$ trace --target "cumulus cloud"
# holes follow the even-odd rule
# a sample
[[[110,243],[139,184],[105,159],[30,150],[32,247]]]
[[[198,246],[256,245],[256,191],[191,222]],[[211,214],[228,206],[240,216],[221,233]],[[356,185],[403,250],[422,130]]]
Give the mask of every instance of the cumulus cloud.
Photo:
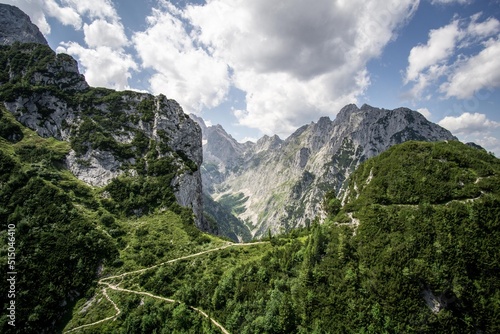
[[[406,94],[411,98],[421,98],[424,93],[430,86],[435,84],[439,85],[439,91],[447,97],[455,97],[463,99],[471,97],[474,93],[484,88],[500,87],[500,61],[498,57],[500,22],[495,17],[480,21],[482,14],[478,13],[467,19],[456,19],[446,26],[430,31],[428,42],[424,45],[417,45],[411,49],[408,59],[408,65],[403,82],[412,86]]]
[[[133,44],[142,62],[143,67],[152,69],[154,73],[150,79],[151,90],[156,94],[162,93],[178,100],[187,112],[198,113],[205,107],[214,107],[223,102],[228,92],[230,84],[229,71],[226,63],[214,58],[203,48],[195,44],[185,28],[184,23],[178,16],[178,9],[166,3],[164,10],[153,10],[152,15],[147,18],[148,28],[143,32],[136,33],[133,37]],[[160,45],[162,50],[158,52]]]
[[[119,50],[114,50],[106,46],[99,46],[95,48],[86,48],[75,42],[63,43],[56,49],[59,53],[63,52],[74,56],[78,59],[80,64],[85,69],[84,73],[87,81],[91,86],[95,86],[111,88],[119,90],[129,89],[128,80],[131,75],[130,70],[138,70],[137,65],[131,56]]]
[[[422,115],[428,119],[431,117],[432,113],[426,108],[420,108],[416,110],[418,111],[418,112],[422,114]]]
[[[73,8],[60,6],[56,1],[52,0],[45,0],[43,3],[47,13],[50,16],[58,19],[62,24],[66,25],[70,25],[77,29],[81,28],[82,21],[80,16]]]
[[[97,1],[93,0],[62,0],[62,3],[67,5],[69,7],[74,9],[81,15],[87,16],[91,19],[108,19],[112,21],[116,21],[120,19],[119,18],[113,4],[111,0],[101,0]]]
[[[84,24],[83,31],[84,29],[84,35],[85,43],[90,47],[107,46],[111,48],[119,48],[126,45],[128,42],[127,38],[124,32],[124,28],[120,22],[111,23],[101,19],[96,19],[90,24]]]
[[[357,102],[357,98],[363,94],[370,81],[365,65],[369,60],[380,55],[385,45],[394,38],[398,28],[412,16],[419,3],[412,1],[343,1],[317,0],[313,6],[303,1],[295,0],[270,2],[263,0],[248,1],[238,0],[212,0],[203,5],[191,5],[179,12],[180,16],[190,24],[189,37],[215,60],[230,66],[232,83],[239,89],[246,92],[246,109],[233,112],[241,124],[260,129],[263,133],[285,136],[305,121],[327,114],[333,115],[346,103]],[[168,73],[172,70],[163,69],[159,71],[175,83],[185,81],[183,73]]]
[[[446,5],[458,3],[463,5],[472,3],[473,0],[433,0],[430,2],[434,5]]]
[[[457,19],[448,25],[438,29],[429,31],[429,39],[426,45],[419,45],[412,48],[408,60],[409,64],[406,73],[405,84],[418,78],[422,71],[449,58],[453,54],[460,32]]]
[[[444,83],[440,86],[440,91],[445,93],[446,97],[455,97],[463,99],[470,98],[478,91],[482,89],[492,89],[500,86],[500,39],[492,39],[487,43],[485,48],[478,54],[459,62],[449,77],[448,81]]]
[[[488,119],[485,114],[477,113],[470,114],[466,112],[461,115],[456,117],[452,116],[448,116],[439,121],[438,124],[456,134],[471,134],[476,133],[487,132],[495,128],[500,127],[500,123]]]

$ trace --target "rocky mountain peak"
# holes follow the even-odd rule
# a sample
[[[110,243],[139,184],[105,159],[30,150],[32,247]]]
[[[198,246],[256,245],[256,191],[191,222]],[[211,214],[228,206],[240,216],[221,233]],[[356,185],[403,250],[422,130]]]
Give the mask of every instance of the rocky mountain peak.
[[[239,155],[238,168],[215,171],[211,170],[212,175],[217,174],[218,178],[212,177],[205,188],[215,200],[224,197],[244,194],[247,199],[238,209],[238,218],[246,222],[254,237],[260,237],[270,230],[274,233],[294,227],[306,225],[322,214],[321,204],[327,190],[342,196],[346,180],[360,163],[383,152],[392,146],[409,140],[430,141],[457,140],[449,131],[427,120],[420,114],[407,108],[399,108],[392,110],[378,108],[365,104],[360,109],[353,103],[341,109],[333,121],[328,117],[321,117],[318,121],[302,126],[286,139],[282,140],[277,136],[264,136],[250,149],[245,150]],[[208,143],[205,148],[212,147]],[[223,160],[218,163],[224,165]]]
[[[196,225],[205,230],[210,230],[203,217],[202,186],[200,166],[202,162],[202,139],[200,127],[185,113],[177,102],[162,95],[157,96],[130,91],[118,92],[110,89],[89,87],[84,78],[78,71],[78,64],[70,55],[54,53],[43,39],[37,38],[39,31],[29,22],[29,18],[15,7],[0,5],[1,28],[4,45],[0,50],[1,56],[10,66],[0,67],[0,103],[23,125],[35,131],[42,137],[69,142],[70,149],[64,159],[65,166],[75,177],[92,186],[105,189],[126,180],[137,178],[154,189],[158,189],[156,182],[162,182],[162,195],[150,203],[145,201],[127,209],[126,214],[140,216],[154,210],[172,206],[174,200],[182,206],[191,208],[194,213]],[[135,188],[138,194],[147,188]],[[17,34],[19,38],[11,37]]]
[[[255,146],[255,152],[273,150],[277,148],[281,145],[283,141],[281,139],[278,135],[268,136],[269,135],[264,135],[263,137],[258,140]]]
[[[5,4],[0,4],[0,45],[10,45],[15,42],[28,43],[35,43],[48,45],[46,40],[36,25],[32,23],[28,15],[23,12],[17,7]]]

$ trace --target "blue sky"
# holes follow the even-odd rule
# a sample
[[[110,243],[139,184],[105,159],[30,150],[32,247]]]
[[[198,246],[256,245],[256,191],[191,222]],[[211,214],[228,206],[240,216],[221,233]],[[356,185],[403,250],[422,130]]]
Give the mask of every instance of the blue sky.
[[[419,111],[430,120],[447,128],[463,141],[474,141],[500,157],[500,0],[350,0],[317,0],[313,2],[302,0],[234,0],[184,1],[147,0],[141,1],[93,0],[0,0],[17,6],[27,13],[39,27],[54,50],[67,53],[76,58],[89,84],[122,90],[130,89],[165,95],[178,101],[186,112],[200,115],[210,124],[220,124],[239,141],[275,134],[285,138],[297,128],[325,116],[333,118],[344,105],[355,102],[360,107],[364,102],[377,107],[392,109],[403,106]]]

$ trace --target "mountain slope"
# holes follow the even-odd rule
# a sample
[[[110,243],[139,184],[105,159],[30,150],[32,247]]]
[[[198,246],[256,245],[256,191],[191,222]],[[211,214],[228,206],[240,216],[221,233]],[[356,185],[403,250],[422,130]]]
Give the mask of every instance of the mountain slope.
[[[32,23],[28,15],[23,12],[19,9],[17,7],[5,4],[0,4],[0,45],[10,45],[15,42],[28,43],[36,43],[48,45],[46,40],[36,25]]]
[[[321,204],[327,190],[340,194],[349,175],[361,162],[386,150],[393,145],[411,140],[435,141],[456,139],[450,132],[428,121],[418,112],[403,108],[392,110],[380,109],[365,105],[360,108],[354,105],[348,105],[341,110],[334,121],[326,117],[321,118],[318,122],[303,126],[284,141],[276,136],[271,137],[265,136],[256,143],[239,144],[227,134],[220,126],[209,127],[204,131],[211,136],[205,135],[203,174],[205,188],[216,201],[229,197],[245,199],[238,203],[237,217],[246,222],[255,237],[262,237],[269,230],[275,233],[299,226],[307,226],[315,217],[323,215]]]
[[[97,297],[79,301],[67,329],[95,323],[85,331],[97,333],[125,330],[136,333],[147,333],[152,331],[221,333],[218,329],[199,318],[194,308],[203,310],[230,333],[449,333],[496,333],[500,328],[500,283],[497,278],[500,271],[498,244],[500,240],[500,160],[485,152],[457,142],[426,143],[414,141],[395,146],[378,156],[363,163],[350,179],[346,205],[334,216],[330,215],[323,226],[314,222],[308,229],[296,229],[285,235],[274,236],[260,244],[218,246],[206,244],[207,250],[201,255],[198,250],[191,250],[191,256],[164,264],[160,261],[140,272],[119,271],[123,276],[109,278],[108,294],[122,312],[115,320],[96,322],[115,315],[116,311],[98,290]],[[388,196],[402,183],[410,185],[414,198]],[[428,195],[427,182],[441,191]],[[148,234],[142,232],[134,234],[146,240]],[[387,175],[387,169],[396,171],[393,178]],[[170,303],[166,299],[177,300],[178,304]]]
[[[206,228],[202,216],[201,175],[199,169],[202,159],[201,132],[198,126],[185,114],[176,102],[165,97],[129,91],[119,92],[107,89],[89,87],[78,71],[76,61],[67,55],[61,54],[57,55],[47,46],[39,44],[16,44],[0,47],[0,62],[4,65],[0,73],[0,99],[8,110],[24,125],[34,130],[42,137],[51,137],[69,142],[71,146],[65,160],[69,170],[84,182],[96,186],[109,185],[116,177],[139,176],[150,174],[166,173],[170,175],[164,186],[173,188],[176,200],[182,205],[192,208],[196,216],[196,223],[201,229]],[[138,205],[127,212],[139,215],[148,210],[145,206]],[[157,207],[162,205],[158,202],[152,205]]]
[[[57,333],[68,319],[63,318],[78,298],[92,293],[98,275],[146,265],[183,253],[178,249],[172,249],[172,239],[190,250],[211,242],[211,238],[198,229],[211,229],[203,217],[200,166],[202,160],[201,131],[176,102],[165,97],[128,91],[121,92],[88,86],[74,59],[64,54],[56,54],[46,45],[46,41],[35,38],[33,43],[28,43],[38,30],[17,9],[2,17],[0,56],[0,219],[5,224],[1,232],[1,256],[10,260],[3,263],[4,272],[13,273],[15,283],[3,280],[0,286],[7,299],[2,300],[3,313],[0,318],[0,331],[22,333]],[[154,227],[160,234],[148,229],[137,232],[130,227],[137,224]],[[155,236],[154,242],[140,239],[150,233]],[[12,312],[6,310],[15,303],[15,328]],[[11,10],[10,6],[0,5],[0,10]],[[9,20],[13,29],[4,29]]]
[[[79,299],[92,295],[97,276],[147,265],[184,254],[183,249],[194,250],[207,245],[212,245],[212,238],[202,233],[195,225],[193,210],[178,205],[170,180],[175,179],[175,173],[189,173],[186,166],[178,164],[172,159],[163,159],[146,149],[147,169],[134,175],[120,175],[101,187],[87,184],[75,176],[68,167],[67,159],[74,143],[49,137],[44,138],[17,121],[4,106],[0,106],[0,220],[6,223],[0,233],[1,242],[0,255],[6,259],[9,251],[7,240],[15,240],[10,244],[15,250],[13,267],[8,267],[6,260],[3,265],[4,272],[17,272],[15,286],[15,298],[3,299],[2,306],[5,312],[1,315],[0,326],[2,333],[21,333],[60,332],[60,328],[68,319],[64,317]],[[15,327],[9,325],[7,306],[11,299],[15,301],[16,310]],[[0,285],[1,291],[9,292],[8,282],[4,279]],[[214,245],[223,243],[214,239]]]

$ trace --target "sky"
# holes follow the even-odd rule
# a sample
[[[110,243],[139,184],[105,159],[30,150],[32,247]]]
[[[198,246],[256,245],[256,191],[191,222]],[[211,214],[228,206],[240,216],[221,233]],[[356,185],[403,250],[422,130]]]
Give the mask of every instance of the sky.
[[[203,117],[208,124],[220,124],[238,141],[255,140],[264,135],[278,135],[284,139],[299,127],[328,115],[332,120],[343,106],[352,103],[390,109],[406,107],[419,111],[428,119],[448,129],[463,142],[474,141],[500,158],[500,0],[263,0],[141,0],[0,0],[18,7],[28,14],[56,52],[69,54],[78,60],[80,69],[90,85],[121,90],[133,90],[165,95],[178,101],[186,112]]]

